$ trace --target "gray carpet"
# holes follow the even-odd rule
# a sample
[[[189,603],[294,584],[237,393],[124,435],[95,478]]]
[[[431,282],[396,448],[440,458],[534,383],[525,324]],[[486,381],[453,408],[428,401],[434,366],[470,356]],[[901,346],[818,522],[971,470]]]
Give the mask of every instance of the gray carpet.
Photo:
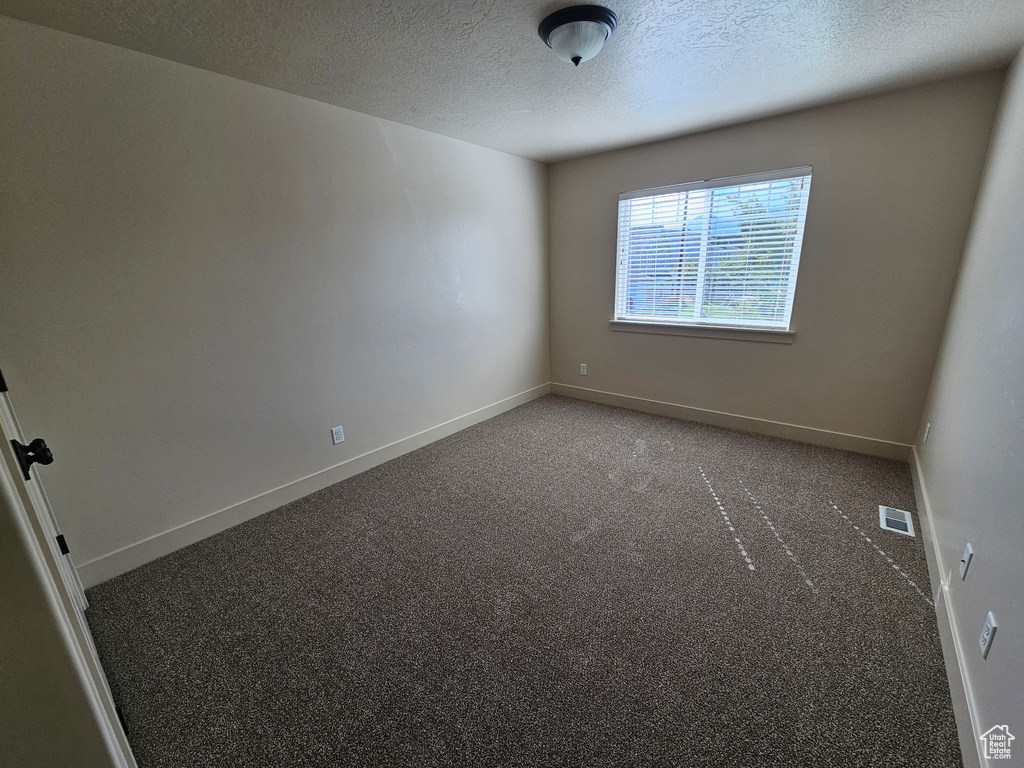
[[[93,588],[88,617],[141,768],[329,766],[956,766],[960,757],[921,541],[878,529],[878,503],[915,510],[907,464],[547,396]]]

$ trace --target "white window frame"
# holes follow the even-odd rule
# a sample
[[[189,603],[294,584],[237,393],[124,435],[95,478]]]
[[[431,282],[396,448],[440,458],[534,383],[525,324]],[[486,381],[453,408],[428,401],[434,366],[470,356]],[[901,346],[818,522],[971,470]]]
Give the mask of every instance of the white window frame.
[[[620,194],[616,242],[616,274],[612,329],[617,330],[664,333],[683,335],[703,335],[752,340],[760,340],[760,334],[775,335],[774,341],[791,342],[793,334],[790,327],[804,233],[812,167],[806,166],[762,173],[728,177],[633,191]],[[699,317],[704,296],[703,277],[707,266],[708,230],[711,225],[710,213],[706,216],[700,242],[694,301],[693,316],[648,316],[623,312],[630,291],[629,268],[629,230],[623,231],[623,203],[632,200],[687,192],[746,186],[802,177],[809,177],[804,194],[803,207],[798,216],[790,259],[784,315],[779,321],[709,318]]]

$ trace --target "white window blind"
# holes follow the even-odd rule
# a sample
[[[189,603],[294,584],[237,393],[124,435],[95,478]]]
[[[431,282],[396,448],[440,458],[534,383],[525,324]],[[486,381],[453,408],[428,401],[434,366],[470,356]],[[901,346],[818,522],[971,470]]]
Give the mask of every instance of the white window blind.
[[[811,167],[624,193],[620,195],[618,213],[618,245],[615,320],[671,325],[739,326],[789,330],[811,178]]]

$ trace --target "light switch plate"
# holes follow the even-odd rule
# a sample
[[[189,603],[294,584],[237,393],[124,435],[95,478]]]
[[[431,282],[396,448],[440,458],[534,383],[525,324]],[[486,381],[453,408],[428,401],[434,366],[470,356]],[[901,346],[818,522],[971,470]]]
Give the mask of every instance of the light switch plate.
[[[987,658],[997,627],[996,621],[991,610],[987,615],[985,623],[981,634],[979,638],[979,646],[981,650],[983,658]]]

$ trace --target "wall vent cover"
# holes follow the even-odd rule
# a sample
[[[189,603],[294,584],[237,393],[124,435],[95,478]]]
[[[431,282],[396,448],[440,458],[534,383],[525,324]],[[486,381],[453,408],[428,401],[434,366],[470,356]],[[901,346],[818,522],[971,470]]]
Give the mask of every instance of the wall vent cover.
[[[887,530],[914,537],[915,533],[913,521],[909,512],[885,506],[880,505],[879,509],[880,527]]]

